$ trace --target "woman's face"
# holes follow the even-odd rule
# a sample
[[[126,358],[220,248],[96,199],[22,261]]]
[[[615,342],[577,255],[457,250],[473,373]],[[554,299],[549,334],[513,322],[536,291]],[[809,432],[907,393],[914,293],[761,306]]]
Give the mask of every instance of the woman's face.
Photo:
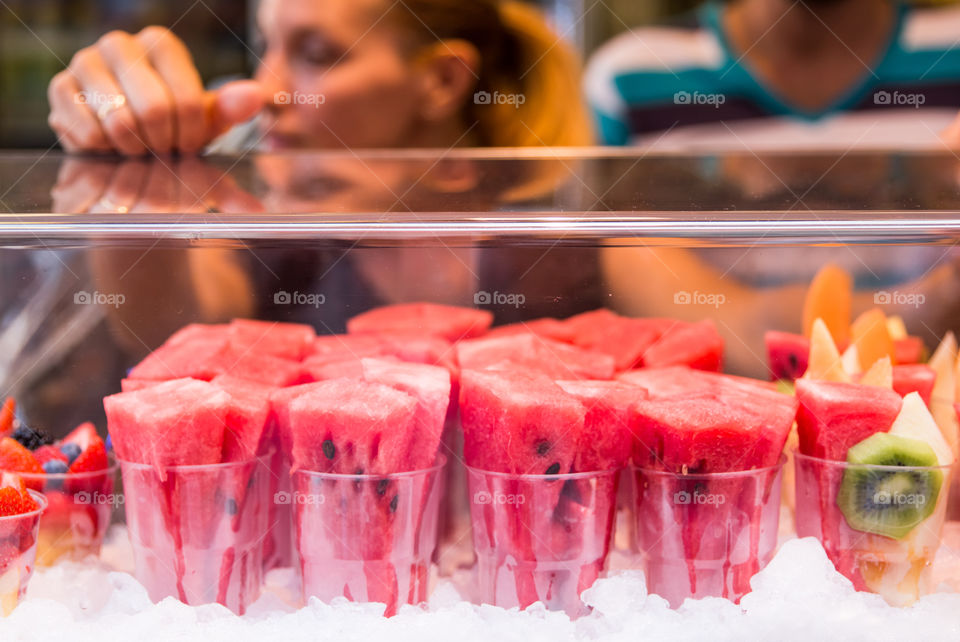
[[[263,0],[258,19],[267,46],[255,78],[263,84],[267,107],[263,116],[263,142],[269,150],[296,147],[391,147],[411,145],[422,128],[420,86],[414,67],[404,54],[399,33],[384,14],[391,5],[381,0]]]

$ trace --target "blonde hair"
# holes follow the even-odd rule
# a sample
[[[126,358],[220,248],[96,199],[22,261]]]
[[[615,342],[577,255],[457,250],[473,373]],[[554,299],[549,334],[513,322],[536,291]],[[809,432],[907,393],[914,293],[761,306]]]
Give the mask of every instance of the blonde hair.
[[[591,145],[594,140],[588,112],[581,95],[579,59],[572,48],[548,26],[541,13],[533,7],[513,0],[406,0],[397,4],[396,14],[405,18],[405,25],[418,34],[421,41],[459,39],[468,42],[477,49],[480,59],[475,95],[470,96],[465,107],[465,122],[476,125],[480,145],[509,147],[532,146],[572,146]]]

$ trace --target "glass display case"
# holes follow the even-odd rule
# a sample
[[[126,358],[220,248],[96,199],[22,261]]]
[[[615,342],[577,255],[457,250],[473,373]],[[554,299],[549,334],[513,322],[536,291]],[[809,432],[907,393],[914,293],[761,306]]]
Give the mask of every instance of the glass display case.
[[[772,378],[765,334],[771,330],[802,335],[810,282],[829,265],[850,276],[852,317],[878,307],[887,318],[898,317],[929,354],[950,331],[960,331],[960,161],[950,153],[899,153],[647,155],[641,151],[584,149],[297,153],[196,159],[158,158],[126,161],[45,154],[0,154],[0,397],[15,397],[19,421],[59,439],[87,420],[107,435],[103,398],[118,393],[130,370],[188,324],[222,324],[242,318],[310,325],[318,335],[343,335],[351,318],[386,305],[429,302],[491,313],[493,328],[549,317],[559,320],[602,308],[630,318],[669,319],[682,324],[711,320],[723,344],[722,372],[768,381]],[[628,572],[593,592],[593,613],[565,623],[557,635],[603,635],[616,629],[617,610],[649,611],[652,602],[617,602],[612,594],[638,587]],[[428,570],[430,590],[448,576],[471,573],[469,530],[456,543],[443,538],[443,514],[465,510],[466,482],[458,477],[446,485],[445,495],[463,493],[463,501],[440,498],[440,547]],[[944,546],[932,571],[940,591],[960,586],[960,568]],[[629,520],[619,517],[608,570],[637,568],[620,536]],[[793,512],[783,507],[780,544],[808,560],[820,558],[791,539]],[[742,627],[761,601],[753,594],[712,614],[722,621],[733,607]],[[900,627],[896,608],[869,603],[877,622]],[[449,592],[417,618],[456,604]],[[789,576],[789,561],[777,558],[772,565]],[[860,609],[851,590],[839,603]],[[453,438],[449,454],[458,459],[463,444]],[[767,587],[786,582],[786,575],[767,578]],[[41,574],[39,592],[53,593]],[[619,508],[631,503],[621,488]],[[942,541],[954,535],[948,520]],[[578,629],[592,619],[596,630]]]

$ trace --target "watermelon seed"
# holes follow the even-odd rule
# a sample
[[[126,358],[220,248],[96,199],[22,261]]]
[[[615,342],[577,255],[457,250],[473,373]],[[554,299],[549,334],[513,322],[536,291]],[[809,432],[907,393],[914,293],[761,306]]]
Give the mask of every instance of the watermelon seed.
[[[399,495],[394,495],[394,496],[391,501],[389,507],[391,512],[396,512],[398,505],[399,499]]]
[[[550,443],[545,440],[537,443],[536,451],[539,456],[545,456],[550,450]]]
[[[233,516],[238,512],[238,508],[236,500],[232,498],[228,498],[225,503],[225,509],[227,514]]]
[[[330,460],[333,460],[336,454],[336,448],[332,440],[328,439],[323,442],[322,447],[323,454]]]
[[[549,467],[547,469],[545,474],[550,475],[554,475],[558,474],[560,470],[560,466],[559,462],[555,462]]]
[[[378,496],[384,496],[386,492],[389,480],[383,479],[378,482],[376,490]]]

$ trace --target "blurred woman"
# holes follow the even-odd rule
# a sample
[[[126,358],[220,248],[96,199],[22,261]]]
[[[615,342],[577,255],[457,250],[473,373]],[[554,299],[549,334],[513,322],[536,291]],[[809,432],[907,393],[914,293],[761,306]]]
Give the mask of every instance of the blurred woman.
[[[575,55],[549,28],[535,9],[509,0],[404,0],[263,0],[257,17],[266,47],[253,80],[230,82],[213,91],[205,90],[187,47],[168,29],[151,26],[134,35],[114,30],[75,55],[67,69],[54,76],[49,86],[50,122],[67,151],[114,151],[128,155],[198,152],[229,130],[256,117],[256,123],[230,136],[234,140],[245,138],[268,149],[345,147],[356,148],[560,145],[583,145],[592,142],[588,115],[579,97],[579,71]]]

